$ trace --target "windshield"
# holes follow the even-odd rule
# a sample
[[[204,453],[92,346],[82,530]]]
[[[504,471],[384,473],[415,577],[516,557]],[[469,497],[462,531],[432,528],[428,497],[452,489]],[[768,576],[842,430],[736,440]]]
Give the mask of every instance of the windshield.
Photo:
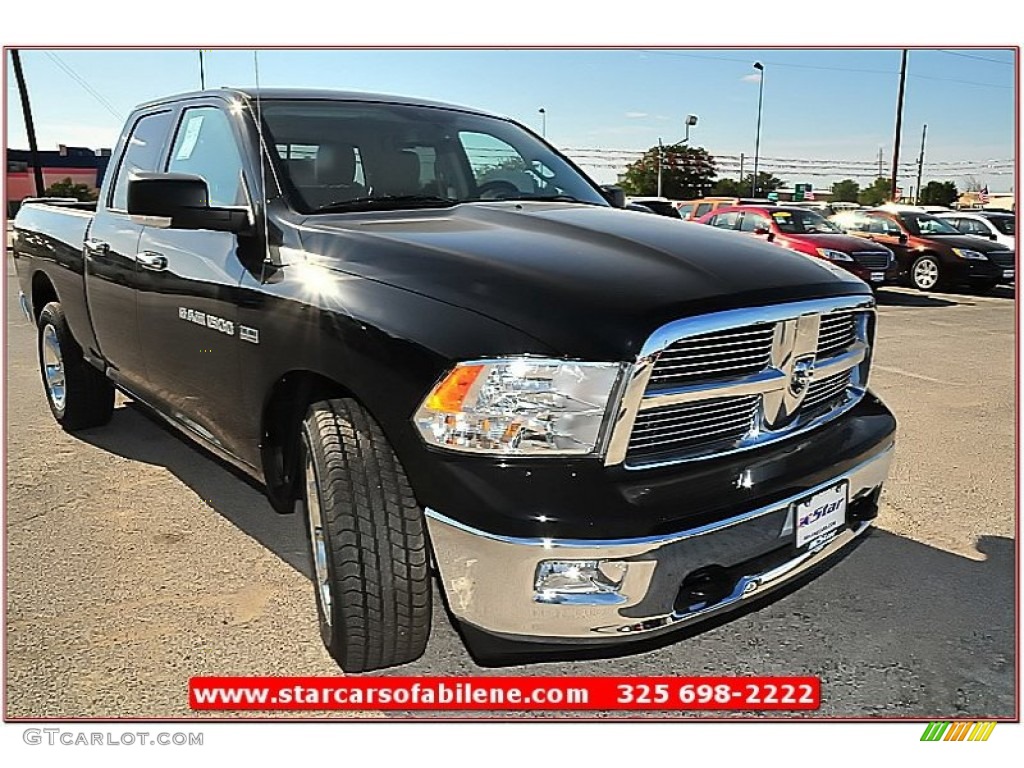
[[[268,142],[276,151],[283,187],[294,207],[303,213],[450,206],[458,203],[494,200],[560,200],[606,206],[606,201],[592,183],[539,139],[509,121],[442,108],[342,100],[334,101],[267,101],[262,104],[263,119],[271,136]]]
[[[1012,236],[1015,234],[1015,216],[994,216],[987,219],[1001,234]]]
[[[900,215],[901,220],[910,234],[918,236],[945,235],[958,235],[962,234],[948,222],[936,217],[925,214],[905,213]]]
[[[791,210],[775,210],[771,212],[772,218],[781,232],[789,234],[841,234],[842,230],[819,214],[809,210]]]

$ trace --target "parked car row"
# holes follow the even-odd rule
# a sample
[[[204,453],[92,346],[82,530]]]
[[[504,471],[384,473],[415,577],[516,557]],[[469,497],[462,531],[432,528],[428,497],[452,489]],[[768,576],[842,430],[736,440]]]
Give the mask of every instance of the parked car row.
[[[826,218],[810,208],[793,205],[747,205],[718,207],[700,217],[698,223],[757,237],[805,255],[830,261],[846,269],[874,287],[898,284],[908,284],[921,290],[933,290],[956,284],[965,284],[983,292],[1015,280],[1014,218],[1012,214],[984,213],[932,215],[911,207],[898,207],[843,211]]]

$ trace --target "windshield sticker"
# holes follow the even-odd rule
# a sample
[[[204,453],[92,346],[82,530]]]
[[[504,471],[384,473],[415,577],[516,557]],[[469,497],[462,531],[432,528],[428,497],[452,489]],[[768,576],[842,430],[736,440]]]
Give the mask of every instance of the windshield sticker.
[[[791,213],[786,211],[778,211],[773,213],[774,218],[779,219],[784,219],[791,216]]]
[[[175,157],[176,160],[189,160],[198,140],[201,127],[204,119],[204,115],[197,115],[190,118],[186,124],[182,142]]]

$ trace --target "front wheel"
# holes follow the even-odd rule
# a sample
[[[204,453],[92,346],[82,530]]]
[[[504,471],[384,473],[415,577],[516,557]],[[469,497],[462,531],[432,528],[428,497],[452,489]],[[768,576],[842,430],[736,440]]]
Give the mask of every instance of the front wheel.
[[[321,636],[330,654],[345,672],[363,672],[411,662],[423,654],[430,631],[431,611],[430,577],[424,516],[415,499],[399,460],[376,422],[362,406],[350,399],[333,399],[312,404],[302,425],[304,497]]]
[[[941,286],[943,277],[939,261],[932,255],[922,255],[915,261],[911,269],[911,280],[914,287],[922,291],[933,290]]]
[[[43,307],[38,319],[37,351],[42,379],[49,407],[54,417],[65,430],[72,431],[106,424],[112,418],[114,403],[114,388],[110,381],[98,370],[85,361],[81,348],[72,335],[60,303],[52,301]]]

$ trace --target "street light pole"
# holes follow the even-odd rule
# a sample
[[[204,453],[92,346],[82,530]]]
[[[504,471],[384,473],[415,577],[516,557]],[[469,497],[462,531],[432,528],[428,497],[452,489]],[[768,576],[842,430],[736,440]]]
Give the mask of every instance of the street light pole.
[[[751,191],[751,196],[756,198],[757,183],[758,179],[759,151],[761,128],[763,100],[764,68],[762,62],[754,62],[753,67],[760,72],[759,81],[759,93],[755,147],[755,151]]]
[[[538,113],[541,115],[542,121],[542,137],[546,137],[546,109],[542,107],[538,109]]]

